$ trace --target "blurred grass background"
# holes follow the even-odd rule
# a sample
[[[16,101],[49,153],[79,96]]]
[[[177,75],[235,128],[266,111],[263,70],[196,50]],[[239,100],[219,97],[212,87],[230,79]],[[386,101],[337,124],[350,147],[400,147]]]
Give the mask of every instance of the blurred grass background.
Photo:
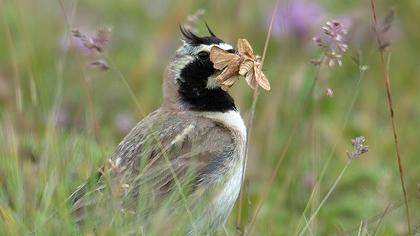
[[[108,159],[114,148],[135,123],[160,105],[162,73],[173,52],[181,45],[178,25],[199,9],[205,9],[205,14],[198,22],[199,34],[205,34],[204,20],[219,37],[232,44],[240,37],[248,39],[258,54],[262,52],[274,1],[205,1],[183,0],[130,1],[74,0],[58,1],[0,0],[0,235],[38,235],[77,234],[64,201],[70,193]],[[251,231],[250,235],[288,235],[295,231],[322,170],[326,171],[304,218],[308,220],[347,162],[346,151],[352,151],[351,139],[360,135],[366,137],[370,152],[353,161],[311,225],[308,235],[356,234],[360,231],[374,233],[382,214],[377,235],[405,235],[407,231],[402,195],[379,55],[373,33],[369,1],[329,1],[281,0],[263,69],[272,83],[272,92],[261,92],[252,133],[241,217],[241,230],[249,225],[264,192],[269,189],[268,197],[263,203]],[[378,1],[378,14],[381,21],[393,7],[396,13],[391,29],[384,36],[391,44],[387,49],[394,102],[413,228],[420,232],[419,168],[420,96],[419,39],[420,1]],[[340,20],[348,29],[349,51],[344,55],[342,67],[323,67],[313,95],[308,103],[304,101],[315,75],[315,67],[308,62],[322,53],[310,39],[322,33],[321,26],[330,19]],[[91,35],[101,25],[112,26],[112,41],[102,57],[111,68],[106,71],[90,67],[88,63],[94,59],[70,33],[74,27]],[[252,91],[241,80],[231,91],[246,120],[252,101]],[[284,151],[284,157],[274,183],[269,185],[270,176]],[[235,207],[226,229],[233,235],[238,211]],[[335,91],[332,97],[324,95],[327,87]],[[58,217],[50,218],[51,212],[58,212]],[[119,234],[113,228],[107,234]]]

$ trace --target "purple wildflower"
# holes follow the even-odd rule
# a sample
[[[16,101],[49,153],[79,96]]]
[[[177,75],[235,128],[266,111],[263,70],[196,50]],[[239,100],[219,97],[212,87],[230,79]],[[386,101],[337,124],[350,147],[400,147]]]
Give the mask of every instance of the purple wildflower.
[[[109,68],[109,66],[105,60],[97,60],[92,62],[91,61],[90,66],[99,68],[104,71],[108,70]]]
[[[334,20],[332,21],[327,21],[325,25],[322,28],[323,32],[322,36],[314,37],[313,40],[317,45],[317,46],[323,49],[326,60],[329,66],[332,67],[337,63],[341,67],[342,63],[341,59],[343,55],[347,50],[348,46],[344,41],[344,38],[347,33],[347,31],[340,22]]]
[[[52,113],[55,126],[55,127],[60,128],[65,128],[69,126],[70,124],[70,117],[68,113],[65,109],[60,108],[56,108]]]
[[[109,66],[104,57],[103,54],[104,51],[108,45],[111,37],[111,28],[102,26],[96,29],[95,34],[82,33],[79,29],[72,29],[72,40],[74,40],[75,44],[80,51],[83,52],[90,61],[89,65],[92,67],[98,68],[104,71],[108,70]]]
[[[308,192],[312,192],[316,184],[316,178],[313,173],[310,173],[306,174],[303,178],[303,183],[304,187]]]
[[[88,35],[83,33],[77,29],[73,29],[72,32],[72,36],[79,39],[83,44],[84,47],[90,50],[95,51],[99,53],[102,53],[109,42],[111,35],[111,28],[109,27],[99,27],[93,37],[88,36]]]
[[[130,131],[133,127],[135,125],[135,121],[133,116],[131,113],[127,112],[117,115],[115,121],[115,125],[118,131],[122,133],[126,133]]]
[[[324,12],[323,8],[314,1],[300,0],[296,0],[291,2],[286,5],[279,7],[276,15],[276,19],[273,25],[273,34],[282,37],[291,35],[300,40],[305,40],[312,32],[322,19]]]

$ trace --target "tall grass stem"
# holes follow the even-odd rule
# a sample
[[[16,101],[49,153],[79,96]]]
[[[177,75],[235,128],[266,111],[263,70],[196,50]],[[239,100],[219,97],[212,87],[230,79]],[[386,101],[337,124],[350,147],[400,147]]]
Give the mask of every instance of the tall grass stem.
[[[406,213],[407,224],[408,230],[409,235],[412,235],[410,214],[409,210],[408,201],[404,177],[404,172],[400,150],[399,141],[398,137],[396,124],[394,114],[395,116],[394,110],[391,89],[389,71],[389,63],[385,63],[384,48],[381,47],[382,43],[379,34],[377,30],[377,26],[378,26],[376,13],[375,6],[375,0],[371,0],[371,8],[374,24],[374,29],[378,45],[380,57],[380,61],[383,69],[383,76],[386,89],[387,101],[393,133],[393,137],[395,146],[400,179],[403,194]]]
[[[352,160],[350,159],[348,159],[344,167],[336,179],[334,183],[331,187],[327,193],[321,201],[319,205],[309,219],[302,230],[299,234],[299,236],[302,236],[308,229],[311,223],[314,219],[322,207],[328,199],[332,193],[343,176],[346,170],[350,164]]]
[[[253,99],[250,112],[247,123],[247,135],[245,151],[245,156],[243,161],[242,180],[241,184],[243,190],[244,187],[245,175],[247,162],[249,151],[249,140],[251,136],[252,127],[257,103],[259,95],[259,85],[253,90]],[[280,0],[277,0],[274,7],[271,17],[270,23],[266,37],[261,60],[261,67],[263,66],[267,51],[271,35],[273,25]],[[237,229],[240,229],[241,223],[242,208],[243,202],[244,192],[245,191],[241,190],[239,200],[239,204],[236,225]]]

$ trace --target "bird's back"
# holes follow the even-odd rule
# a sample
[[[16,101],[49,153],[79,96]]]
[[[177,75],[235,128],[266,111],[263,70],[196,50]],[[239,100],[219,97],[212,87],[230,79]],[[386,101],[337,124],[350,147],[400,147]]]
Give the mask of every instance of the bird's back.
[[[225,222],[239,193],[242,176],[242,166],[246,135],[242,119],[237,111],[219,112],[170,111],[161,108],[153,112],[137,124],[127,136],[120,143],[113,154],[108,168],[104,170],[97,186],[90,189],[85,185],[73,194],[74,208],[80,221],[87,217],[86,210],[100,201],[112,201],[112,207],[122,212],[131,218],[140,219],[144,227],[156,227],[156,217],[164,217],[166,222],[172,222],[178,225],[182,225],[179,230],[186,231],[211,232]]]

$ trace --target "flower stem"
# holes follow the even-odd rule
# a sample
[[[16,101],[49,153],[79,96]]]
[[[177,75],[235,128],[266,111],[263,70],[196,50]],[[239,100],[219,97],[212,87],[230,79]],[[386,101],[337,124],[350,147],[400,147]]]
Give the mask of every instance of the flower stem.
[[[375,1],[371,0],[371,7],[373,18],[374,24],[374,28],[376,35],[380,55],[380,59],[383,70],[384,81],[386,89],[387,101],[392,127],[394,142],[396,150],[398,166],[399,168],[399,172],[400,180],[404,198],[404,202],[406,211],[407,224],[408,230],[409,235],[412,235],[410,215],[409,211],[407,194],[405,185],[403,167],[400,152],[399,142],[397,133],[396,122],[395,123],[393,104],[391,89],[389,71],[389,64],[386,64],[385,62],[383,49],[381,47],[381,41],[379,35],[377,31],[377,20],[375,8]]]
[[[298,236],[300,236],[304,235],[304,234],[309,227],[311,223],[314,219],[318,213],[319,211],[328,199],[331,194],[332,193],[343,176],[346,170],[350,164],[352,160],[352,159],[349,158],[346,163],[344,167],[336,179],[334,183],[329,190],[322,200],[319,205],[309,219],[305,225],[305,226]]]
[[[239,204],[236,222],[236,227],[240,232],[241,223],[242,209],[244,194],[244,190],[243,192],[245,178],[246,168],[249,150],[249,142],[250,136],[252,129],[255,112],[258,99],[259,95],[259,85],[253,90],[253,99],[249,116],[247,124],[247,135],[245,151],[245,156],[243,161],[242,180],[242,186],[239,199]],[[277,0],[271,16],[270,24],[267,33],[261,60],[261,68],[263,66],[267,51],[269,42],[276,13],[279,4],[279,0]]]

